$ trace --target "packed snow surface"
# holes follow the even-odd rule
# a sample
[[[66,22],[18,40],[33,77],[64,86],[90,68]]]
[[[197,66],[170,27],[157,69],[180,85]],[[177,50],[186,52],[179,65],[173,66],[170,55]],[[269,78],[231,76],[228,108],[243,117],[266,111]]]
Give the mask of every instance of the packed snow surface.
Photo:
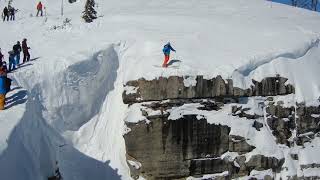
[[[0,174],[3,179],[44,179],[53,174],[57,166],[65,179],[130,179],[129,171],[125,157],[125,147],[122,135],[125,129],[123,120],[127,117],[127,106],[122,103],[123,86],[127,81],[142,78],[151,79],[171,75],[188,76],[203,75],[208,78],[220,75],[224,78],[233,78],[236,86],[243,87],[250,86],[252,78],[260,80],[264,77],[279,74],[287,78],[297,89],[295,99],[299,101],[315,101],[320,95],[319,60],[320,16],[316,13],[275,3],[271,8],[270,3],[263,0],[225,0],[221,1],[203,0],[177,0],[173,1],[165,0],[96,0],[99,18],[90,24],[84,23],[81,18],[85,0],[71,4],[64,2],[64,17],[60,16],[61,1],[49,0],[42,1],[46,9],[46,17],[35,17],[36,0],[13,0],[12,5],[20,10],[16,13],[16,22],[0,22],[1,36],[0,46],[7,60],[7,53],[16,41],[27,37],[32,60],[10,75],[21,89],[14,90],[6,96],[20,95],[15,100],[21,103],[8,102],[8,110],[0,112]],[[172,65],[165,69],[160,67],[163,59],[162,47],[168,40],[177,51],[171,55]],[[191,78],[184,82],[190,87],[194,82]],[[0,1],[1,9],[8,2]]]

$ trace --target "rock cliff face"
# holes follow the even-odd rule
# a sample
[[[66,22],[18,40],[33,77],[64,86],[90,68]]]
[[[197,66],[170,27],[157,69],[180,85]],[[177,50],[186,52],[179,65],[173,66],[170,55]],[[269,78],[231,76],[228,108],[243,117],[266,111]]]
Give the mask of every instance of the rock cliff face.
[[[133,103],[149,101],[157,101],[167,99],[175,99],[180,98],[184,99],[197,98],[230,97],[238,97],[261,96],[272,96],[289,94],[294,93],[294,88],[291,84],[285,85],[287,79],[282,77],[269,77],[264,79],[260,82],[253,80],[254,85],[248,89],[243,89],[233,86],[233,81],[229,78],[227,82],[223,80],[221,76],[208,80],[203,78],[203,76],[197,76],[195,80],[196,83],[192,86],[185,86],[185,81],[184,77],[172,76],[168,78],[161,78],[149,81],[144,79],[140,79],[136,81],[130,81],[125,85],[133,88],[137,91],[133,92],[129,92],[125,91],[123,94],[123,101],[128,104]]]
[[[126,83],[126,90],[123,94],[123,101],[128,104],[131,117],[126,123],[128,130],[124,136],[127,150],[127,157],[133,178],[143,177],[147,179],[178,179],[190,177],[201,177],[208,174],[212,178],[229,179],[243,177],[262,179],[272,179],[282,177],[293,168],[288,165],[292,161],[296,162],[299,158],[299,154],[289,153],[291,160],[283,153],[280,147],[284,146],[290,149],[312,141],[319,132],[318,124],[320,120],[320,107],[307,107],[302,104],[294,106],[284,106],[284,102],[275,99],[269,96],[285,95],[294,93],[294,86],[286,84],[287,78],[273,77],[266,78],[259,82],[253,80],[253,86],[249,89],[241,89],[233,86],[232,80],[224,80],[219,76],[210,80],[203,79],[200,75],[192,86],[185,86],[184,77],[175,77],[161,78],[150,81],[142,79]],[[286,178],[308,178],[305,176],[291,174]],[[298,164],[303,169],[307,169],[315,164]]]

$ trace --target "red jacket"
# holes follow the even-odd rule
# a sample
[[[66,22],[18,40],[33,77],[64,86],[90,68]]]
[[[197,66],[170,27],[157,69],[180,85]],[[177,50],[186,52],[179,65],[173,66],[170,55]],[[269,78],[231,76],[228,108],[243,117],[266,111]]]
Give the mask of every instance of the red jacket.
[[[42,3],[40,1],[37,6],[37,10],[42,10]]]

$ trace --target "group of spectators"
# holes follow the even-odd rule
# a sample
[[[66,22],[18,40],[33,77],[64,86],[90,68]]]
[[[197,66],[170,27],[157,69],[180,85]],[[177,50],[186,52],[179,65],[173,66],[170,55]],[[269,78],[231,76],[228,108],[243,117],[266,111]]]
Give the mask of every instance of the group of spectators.
[[[3,15],[3,21],[7,20],[8,22],[9,20],[14,21],[15,19],[15,14],[18,10],[11,6],[7,6],[9,7],[4,7],[2,17]]]
[[[27,39],[23,39],[22,44],[22,46],[19,41],[18,41],[8,53],[9,55],[9,68],[7,65],[6,61],[4,60],[4,56],[1,51],[1,48],[0,51],[0,110],[3,110],[5,105],[5,97],[8,92],[9,92],[11,84],[11,79],[7,77],[7,73],[8,73],[20,66],[20,58],[21,50],[23,53],[23,63],[30,61],[30,56],[29,49],[30,49],[27,44]]]
[[[15,19],[15,15],[17,11],[18,13],[18,9],[16,9],[10,5],[7,6],[9,7],[4,7],[2,15],[3,19],[3,21],[14,21]],[[37,5],[36,7],[37,11],[36,17],[37,16],[43,16],[43,11],[44,5],[43,7],[41,0]]]

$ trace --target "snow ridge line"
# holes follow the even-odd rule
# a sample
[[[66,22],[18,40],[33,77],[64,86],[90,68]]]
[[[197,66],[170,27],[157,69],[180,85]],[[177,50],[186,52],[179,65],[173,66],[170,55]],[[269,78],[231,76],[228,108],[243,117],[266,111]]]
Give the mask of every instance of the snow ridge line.
[[[259,58],[254,58],[251,60],[246,64],[235,70],[234,69],[233,75],[235,72],[239,73],[244,76],[250,76],[248,75],[259,67],[263,65],[271,62],[279,58],[296,59],[298,59],[304,56],[313,48],[318,46],[320,42],[320,38],[316,38],[318,39],[311,41],[311,43],[303,49],[301,50],[297,50],[293,52],[287,52],[281,53],[277,55],[270,55],[260,60],[257,61],[255,60]]]

